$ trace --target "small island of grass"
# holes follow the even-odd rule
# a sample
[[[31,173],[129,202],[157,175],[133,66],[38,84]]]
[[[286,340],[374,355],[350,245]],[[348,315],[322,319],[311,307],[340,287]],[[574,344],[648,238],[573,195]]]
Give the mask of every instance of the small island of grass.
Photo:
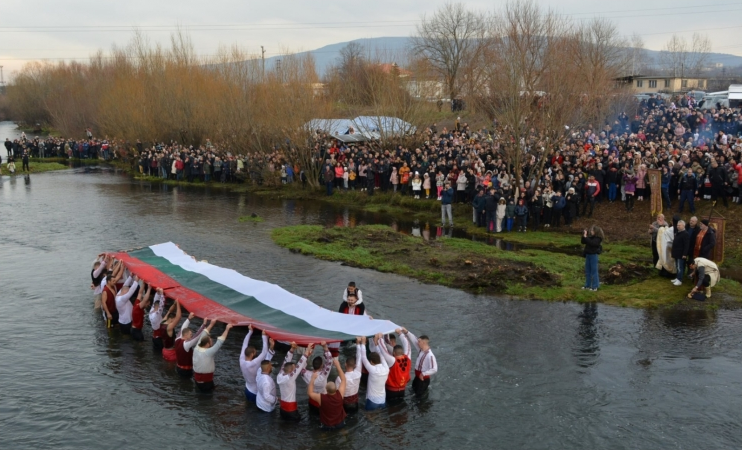
[[[673,306],[693,308],[737,307],[742,293],[742,284],[725,278],[714,290],[714,295],[705,304],[686,299],[691,284],[676,287],[641,260],[632,260],[628,246],[617,245],[615,251],[608,243],[600,259],[602,287],[596,292],[581,290],[584,283],[584,260],[578,252],[565,252],[556,247],[526,248],[516,251],[501,250],[494,246],[465,239],[447,238],[430,241],[396,232],[391,227],[376,225],[351,228],[312,226],[302,225],[274,229],[271,236],[277,244],[292,251],[331,261],[340,261],[347,265],[403,275],[428,283],[432,283],[479,293],[553,301],[599,302],[619,306],[646,308]]]

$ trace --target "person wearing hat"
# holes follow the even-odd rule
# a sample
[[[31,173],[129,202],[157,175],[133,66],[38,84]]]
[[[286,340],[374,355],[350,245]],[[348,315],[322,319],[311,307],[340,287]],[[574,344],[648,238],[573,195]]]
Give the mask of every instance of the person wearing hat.
[[[700,224],[698,233],[691,245],[693,245],[693,258],[700,258],[711,259],[713,255],[713,252],[716,242],[715,230],[709,226],[709,219],[703,219]]]

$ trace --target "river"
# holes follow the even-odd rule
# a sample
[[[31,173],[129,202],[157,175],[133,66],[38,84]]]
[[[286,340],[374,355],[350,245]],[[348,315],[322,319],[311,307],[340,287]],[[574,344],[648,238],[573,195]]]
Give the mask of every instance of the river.
[[[393,448],[397,449],[500,448],[558,449],[739,448],[742,444],[742,311],[647,311],[601,306],[512,300],[472,294],[293,254],[271,243],[270,229],[291,224],[348,224],[373,220],[367,216],[315,202],[276,201],[214,189],[172,187],[138,182],[107,168],[79,168],[24,177],[3,177],[0,183],[0,219],[2,223],[0,254],[3,299],[0,303],[0,375],[4,381],[0,397],[0,448],[108,448],[144,446],[151,448]],[[199,258],[281,286],[328,308],[337,308],[343,287],[351,280],[358,282],[372,315],[390,319],[417,332],[430,334],[440,369],[425,400],[408,397],[405,403],[379,412],[361,414],[339,433],[320,433],[314,418],[290,425],[245,405],[237,356],[246,330],[235,329],[217,356],[216,391],[211,395],[200,395],[144,343],[135,343],[107,330],[92,309],[89,274],[91,261],[100,251],[122,249],[170,241]],[[240,223],[237,218],[255,212],[266,220],[261,223]],[[305,404],[304,383],[298,382],[300,406]]]

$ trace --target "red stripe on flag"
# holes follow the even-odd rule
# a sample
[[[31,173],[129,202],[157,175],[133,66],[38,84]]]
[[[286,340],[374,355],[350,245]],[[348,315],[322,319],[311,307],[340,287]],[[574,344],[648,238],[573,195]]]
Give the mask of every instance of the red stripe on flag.
[[[269,324],[255,320],[249,317],[234,311],[194,291],[184,287],[171,277],[146,263],[125,253],[118,252],[109,254],[124,263],[128,270],[155,288],[161,288],[165,291],[166,297],[176,300],[189,312],[193,312],[197,317],[213,319],[236,326],[246,326],[251,323],[256,328],[264,331],[272,338],[280,341],[295,342],[299,345],[304,346],[311,343],[318,343],[322,341],[331,342],[338,342],[342,340],[303,335],[279,329]]]

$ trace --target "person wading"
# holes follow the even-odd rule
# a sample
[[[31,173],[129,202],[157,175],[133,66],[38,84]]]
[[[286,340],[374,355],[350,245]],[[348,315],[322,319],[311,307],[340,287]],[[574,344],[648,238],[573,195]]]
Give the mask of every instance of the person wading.
[[[344,398],[346,379],[343,371],[337,358],[332,359],[337,370],[341,381],[339,387],[333,382],[327,382],[325,389],[327,393],[323,394],[315,393],[313,387],[319,375],[318,371],[314,371],[310,381],[307,386],[307,394],[310,399],[318,405],[321,425],[324,430],[334,430],[339,429],[345,426],[346,413],[344,407]]]

